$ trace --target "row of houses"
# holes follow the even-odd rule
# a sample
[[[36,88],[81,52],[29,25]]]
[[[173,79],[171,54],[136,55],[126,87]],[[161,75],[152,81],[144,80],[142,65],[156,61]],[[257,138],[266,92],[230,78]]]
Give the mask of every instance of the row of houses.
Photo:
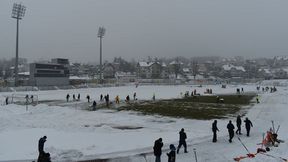
[[[279,79],[288,78],[288,58],[280,58],[278,57],[271,61],[263,59],[255,60],[231,59],[226,59],[215,61],[216,60],[191,61],[185,63],[177,59],[169,62],[161,61],[142,61],[130,65],[130,70],[126,70],[120,67],[120,62],[115,62],[109,63],[105,61],[103,68],[103,76],[106,82],[122,83],[133,82],[163,82],[169,80],[177,80],[183,82],[187,82],[193,80],[203,80],[219,78],[227,80],[237,79],[241,80],[249,78],[255,78],[268,79],[275,78]],[[81,84],[89,82],[97,83],[100,73],[100,69],[98,65],[92,65],[76,63],[70,64],[68,59],[58,58],[50,60],[50,62],[32,63],[30,64],[29,72],[22,72],[18,74],[22,79],[23,84],[28,85],[37,86],[56,85]],[[1,84],[4,83],[2,79]]]

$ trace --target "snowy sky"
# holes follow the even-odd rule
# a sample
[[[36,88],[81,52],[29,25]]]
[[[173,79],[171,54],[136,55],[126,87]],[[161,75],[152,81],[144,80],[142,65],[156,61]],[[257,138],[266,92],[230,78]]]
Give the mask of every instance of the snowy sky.
[[[286,17],[288,13],[287,7],[288,1],[282,0],[243,0],[239,1],[223,0],[212,1],[206,0],[158,0],[154,1],[149,0],[47,0],[26,0],[21,2],[27,7],[26,15],[20,24],[20,56],[27,58],[31,61],[45,59],[49,59],[53,57],[66,57],[73,61],[84,62],[99,62],[99,40],[97,36],[98,27],[103,26],[107,29],[103,44],[103,60],[109,60],[117,56],[121,56],[127,59],[135,58],[136,60],[152,56],[164,57],[185,56],[245,56],[249,57],[264,56],[286,55],[288,51],[288,37]],[[11,10],[14,2],[20,1],[0,0],[0,7],[0,58],[12,58],[15,54],[16,21],[11,18]]]

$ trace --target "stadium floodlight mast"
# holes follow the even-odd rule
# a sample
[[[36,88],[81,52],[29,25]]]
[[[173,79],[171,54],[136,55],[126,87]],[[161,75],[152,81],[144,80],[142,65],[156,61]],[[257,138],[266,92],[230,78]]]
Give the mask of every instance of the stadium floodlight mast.
[[[14,3],[12,11],[12,13],[11,17],[16,19],[17,20],[16,35],[16,50],[15,65],[14,69],[15,77],[15,86],[18,86],[18,47],[19,31],[19,20],[20,20],[24,17],[26,8],[24,5],[20,4]]]
[[[100,39],[100,82],[102,85],[103,81],[103,74],[102,59],[102,39],[104,36],[106,29],[103,27],[99,27],[98,32],[98,36]]]

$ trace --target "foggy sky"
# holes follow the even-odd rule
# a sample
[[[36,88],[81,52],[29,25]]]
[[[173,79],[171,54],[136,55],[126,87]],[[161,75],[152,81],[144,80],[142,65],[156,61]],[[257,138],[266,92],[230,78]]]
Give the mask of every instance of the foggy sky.
[[[230,56],[261,57],[282,56],[288,54],[288,23],[287,19],[288,11],[288,0],[21,0],[22,4],[27,7],[25,17],[20,21],[19,56],[28,58],[29,62],[57,57],[67,58],[74,62],[99,62],[99,40],[97,36],[98,27],[103,26],[107,29],[103,40],[103,59],[108,60],[121,56],[122,58],[140,60],[148,56],[167,57],[184,56],[189,58],[195,56]],[[11,18],[11,11],[14,2],[21,2],[10,0],[0,0],[0,58],[10,58],[15,57],[16,20]]]

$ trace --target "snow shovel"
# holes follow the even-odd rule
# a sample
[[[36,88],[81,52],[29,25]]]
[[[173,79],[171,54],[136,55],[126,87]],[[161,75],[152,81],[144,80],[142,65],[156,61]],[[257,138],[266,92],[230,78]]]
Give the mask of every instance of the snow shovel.
[[[247,156],[250,158],[256,157],[255,156],[255,155],[249,152],[249,151],[245,145],[244,144],[238,136],[238,139],[242,145],[246,150],[248,152]]]
[[[267,150],[263,149],[264,142],[263,144],[265,133],[262,134],[262,139],[261,148],[259,148],[257,149],[257,153],[261,152],[262,154],[262,152],[265,153],[266,151]]]

